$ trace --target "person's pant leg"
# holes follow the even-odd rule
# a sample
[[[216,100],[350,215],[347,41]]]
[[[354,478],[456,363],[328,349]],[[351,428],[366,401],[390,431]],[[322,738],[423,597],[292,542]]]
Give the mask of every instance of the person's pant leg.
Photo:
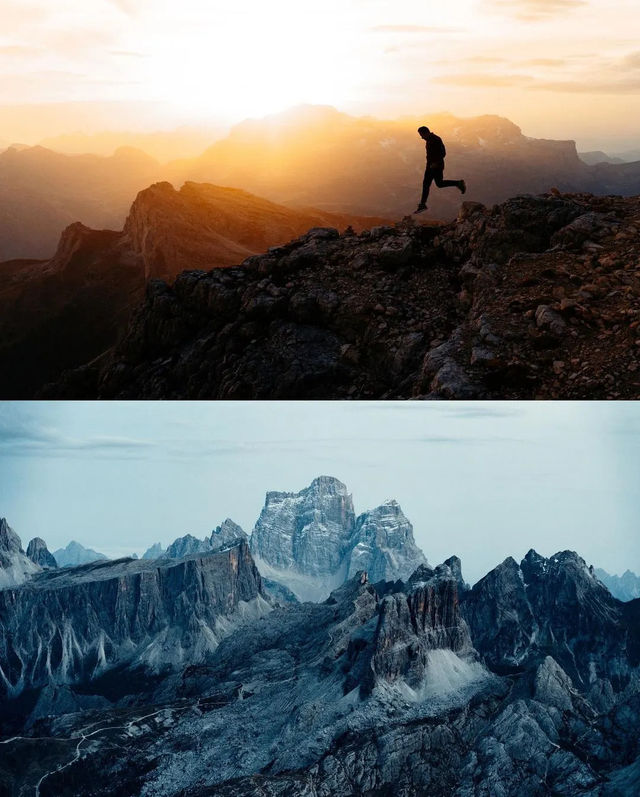
[[[455,180],[445,180],[443,176],[444,170],[444,166],[433,171],[433,178],[437,187],[439,188],[450,187],[459,187],[459,181]]]
[[[426,205],[428,197],[431,184],[434,178],[433,171],[427,166],[425,170],[423,181],[422,194],[420,204]]]

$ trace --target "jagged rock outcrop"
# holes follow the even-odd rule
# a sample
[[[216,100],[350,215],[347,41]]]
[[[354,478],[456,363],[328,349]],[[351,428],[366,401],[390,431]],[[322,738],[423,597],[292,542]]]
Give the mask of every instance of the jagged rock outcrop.
[[[366,571],[370,580],[374,583],[381,580],[391,581],[408,579],[419,565],[428,563],[425,556],[415,544],[413,534],[413,526],[404,515],[398,503],[393,499],[378,507],[362,514],[357,518],[351,542],[347,578],[351,578],[357,571]]]
[[[361,229],[384,220],[287,208],[233,188],[188,183],[178,192],[166,181],[141,190],[132,205],[123,231],[94,230],[77,221],[64,228],[55,255],[46,261],[20,260],[2,263],[4,279],[0,289],[0,369],[3,373],[2,398],[28,398],[50,381],[56,380],[65,369],[72,369],[98,358],[115,345],[125,332],[133,309],[143,300],[146,280],[160,277],[172,281],[184,268],[220,268],[243,261],[246,257],[285,242],[321,223]]]
[[[352,498],[347,492],[346,486],[335,478],[323,476],[314,480],[309,487],[297,493],[271,491],[267,493],[264,507],[252,533],[250,544],[252,553],[261,572],[267,577],[283,583],[303,600],[325,599],[331,590],[343,582],[346,576],[345,549],[355,525],[355,515]]]
[[[391,581],[406,578],[426,559],[414,542],[412,528],[396,501],[391,501],[356,518],[352,498],[345,485],[335,478],[322,476],[298,493],[267,492],[265,505],[251,535],[251,549],[260,571],[268,578],[286,585],[301,600],[318,600],[326,598],[329,592],[359,571],[367,570],[372,581],[386,580]]]
[[[640,311],[638,274],[640,201],[636,198],[552,194],[516,197],[492,208],[465,201],[455,222],[439,227],[417,225],[412,219],[354,235],[329,229],[313,231],[288,244],[223,271],[182,273],[172,288],[161,282],[150,282],[145,303],[112,358],[69,375],[46,394],[52,397],[86,395],[108,398],[498,398],[634,398],[640,396],[640,356],[634,319]]]
[[[73,567],[97,561],[108,560],[107,556],[92,549],[86,548],[76,541],[72,540],[65,548],[58,549],[52,553],[59,567]]]
[[[558,794],[564,797],[610,797],[635,793],[638,778],[640,702],[638,625],[640,600],[623,604],[612,599],[574,553],[544,559],[531,552],[520,567],[539,628],[553,628],[558,635],[507,672],[513,652],[506,644],[493,651],[489,638],[503,639],[509,600],[517,594],[509,562],[462,596],[457,585],[464,580],[456,557],[434,568],[423,565],[405,582],[372,584],[362,571],[333,591],[327,602],[284,606],[226,636],[207,658],[157,682],[151,691],[159,706],[149,706],[149,683],[128,679],[132,693],[118,711],[95,707],[91,714],[69,715],[69,707],[39,722],[38,728],[8,740],[7,754],[0,761],[0,776],[14,792],[32,790],[39,781],[41,797],[65,797],[89,790],[98,797],[123,793],[239,797],[251,796],[389,794],[411,797],[420,794],[449,794],[461,797]],[[579,629],[583,655],[590,646],[595,655],[567,669],[576,640],[568,623]],[[600,684],[583,682],[576,674],[593,659]],[[620,631],[616,624],[626,625],[627,645],[614,650],[610,639]],[[496,613],[480,613],[481,597],[500,603]],[[606,676],[597,659],[614,651],[615,657]],[[78,739],[89,732],[93,735],[78,754]],[[515,601],[513,623],[523,614],[519,601]],[[480,646],[491,673],[471,645]],[[252,728],[251,746],[246,746],[246,727]]]
[[[167,549],[162,555],[163,558],[176,559],[195,553],[202,553],[210,551],[211,547],[208,539],[202,540],[188,534],[177,539],[167,547]]]
[[[149,547],[143,554],[141,558],[144,559],[155,559],[160,557],[164,553],[164,549],[162,545],[158,542]]]
[[[517,672],[550,654],[570,679],[574,686],[601,707],[608,709],[614,701],[613,694],[620,691],[636,676],[632,674],[640,662],[637,650],[640,628],[631,622],[623,606],[596,577],[593,570],[575,552],[565,551],[547,559],[531,550],[519,565],[510,557],[483,578],[462,598],[462,613],[469,624],[474,646],[496,672]]]
[[[141,560],[124,559],[44,572],[19,586],[0,591],[0,700],[17,699],[24,691],[49,689],[53,686],[76,686],[78,694],[100,694],[100,680],[107,681],[106,675],[115,668],[140,668],[153,674],[180,667],[184,662],[199,663],[244,616],[259,616],[269,609],[262,591],[261,581],[246,544],[240,544],[223,552],[189,556],[177,561],[169,559]],[[42,714],[48,701],[46,694],[37,712]],[[123,696],[129,685],[122,683]]]
[[[222,524],[214,529],[210,537],[209,542],[212,550],[218,550],[231,545],[235,545],[241,541],[248,542],[248,536],[241,527],[228,517]]]
[[[20,538],[10,526],[5,518],[0,518],[0,590],[22,584],[35,574],[41,572],[41,567],[24,554]]]
[[[58,567],[57,563],[54,557],[48,550],[46,543],[43,539],[36,537],[29,542],[26,554],[30,560],[44,569],[53,569]]]
[[[628,601],[640,598],[640,577],[628,569],[621,576],[617,575],[611,575],[601,568],[597,568],[593,571],[600,581],[608,588],[612,595],[622,601]]]
[[[145,280],[156,278],[172,281],[181,271],[235,265],[250,256],[287,242],[314,227],[328,225],[346,227],[351,225],[358,229],[381,223],[383,219],[341,215],[312,210],[299,210],[274,203],[240,189],[187,181],[178,191],[168,182],[157,183],[140,192],[132,206],[124,228],[124,236],[143,263]]]

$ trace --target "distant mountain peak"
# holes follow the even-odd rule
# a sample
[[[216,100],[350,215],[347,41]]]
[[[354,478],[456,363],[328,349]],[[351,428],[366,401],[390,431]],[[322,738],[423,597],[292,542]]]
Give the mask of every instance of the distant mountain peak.
[[[297,493],[268,491],[262,512],[254,528],[251,540],[251,549],[260,570],[266,577],[284,584],[302,600],[319,600],[357,572],[366,571],[371,582],[382,580],[393,581],[406,578],[426,559],[414,542],[413,529],[397,502],[390,501],[355,518],[352,498],[344,483],[332,476],[315,477],[308,487]]]

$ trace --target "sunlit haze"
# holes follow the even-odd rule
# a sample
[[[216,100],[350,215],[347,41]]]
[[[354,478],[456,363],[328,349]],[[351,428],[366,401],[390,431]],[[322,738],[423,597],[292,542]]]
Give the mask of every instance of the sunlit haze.
[[[34,535],[44,538],[53,551],[73,539],[110,556],[140,554],[157,540],[166,545],[186,532],[202,538],[229,516],[251,533],[269,490],[299,491],[319,475],[333,475],[348,485],[358,514],[395,497],[414,526],[416,540],[434,565],[454,553],[462,557],[465,574],[473,582],[510,554],[520,559],[532,546],[547,557],[564,548],[578,551],[588,562],[621,574],[627,567],[640,573],[640,546],[638,533],[640,468],[640,404],[607,402],[419,403],[279,402],[127,403],[0,403],[0,517],[4,516],[26,544]]]
[[[446,111],[462,116],[492,113],[507,116],[531,136],[578,140],[578,148],[620,150],[637,145],[640,110],[640,52],[635,35],[640,19],[638,0],[459,0],[437,4],[404,0],[325,0],[321,3],[302,3],[292,0],[214,0],[83,0],[0,0],[3,23],[0,46],[2,125],[0,141],[34,143],[48,135],[116,129],[165,129],[188,124],[230,124],[247,117],[273,113],[300,103],[327,104],[353,114],[372,114],[382,118]]]

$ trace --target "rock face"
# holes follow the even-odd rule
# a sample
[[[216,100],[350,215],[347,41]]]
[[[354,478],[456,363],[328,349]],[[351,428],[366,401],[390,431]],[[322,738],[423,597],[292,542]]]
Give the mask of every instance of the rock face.
[[[141,558],[144,559],[155,559],[160,557],[164,553],[164,549],[160,542],[154,544],[146,550],[143,554]]]
[[[352,498],[344,484],[332,477],[322,476],[298,493],[267,492],[265,505],[251,535],[251,549],[260,571],[268,578],[284,584],[301,600],[317,600],[326,598],[330,591],[361,570],[370,570],[370,579],[392,581],[407,577],[426,559],[413,540],[413,529],[396,502],[392,501],[356,518]]]
[[[594,572],[600,581],[608,588],[612,595],[622,601],[628,601],[640,598],[640,577],[629,570],[625,571],[622,576],[612,575],[597,567]]]
[[[195,553],[203,553],[211,550],[208,539],[200,540],[192,535],[188,534],[177,539],[169,546],[164,554],[162,554],[163,558],[177,559]]]
[[[8,524],[6,518],[0,518],[0,590],[6,588],[24,583],[35,574],[40,572],[41,567],[26,556],[23,550],[20,538]]]
[[[541,661],[549,654],[569,677],[573,685],[603,707],[612,700],[611,687],[617,692],[629,682],[638,663],[634,640],[640,639],[640,627],[630,627],[623,605],[616,600],[575,552],[565,551],[547,559],[531,550],[519,565],[510,557],[463,595],[462,612],[470,627],[474,645],[493,669],[514,671]]]
[[[100,677],[106,686],[108,673],[117,668],[141,669],[151,675],[180,667],[186,661],[196,664],[217,646],[222,638],[245,616],[258,616],[269,609],[263,596],[260,578],[245,542],[222,553],[189,556],[180,560],[121,560],[89,564],[72,569],[44,572],[22,585],[0,591],[0,699],[14,700],[27,690],[46,691],[36,709],[41,714],[50,703],[52,687],[72,687],[77,694],[100,694]],[[123,684],[124,694],[129,685]]]
[[[566,797],[624,797],[637,793],[640,753],[637,729],[640,718],[640,600],[622,604],[610,596],[576,554],[567,552],[545,559],[531,552],[520,565],[507,560],[471,590],[459,594],[460,562],[454,557],[434,569],[422,564],[408,581],[373,585],[362,571],[333,591],[327,602],[284,606],[226,636],[204,660],[158,682],[153,690],[159,708],[150,706],[148,687],[132,693],[116,714],[106,706],[78,716],[63,710],[41,721],[38,728],[15,735],[0,762],[0,774],[13,793],[28,792],[39,782],[42,797],[91,793],[101,797],[118,793],[239,797],[302,795],[453,795],[460,797],[557,794]],[[523,646],[517,641],[529,634],[524,606],[534,611],[539,634]],[[90,721],[92,736],[78,757],[77,746]],[[246,727],[252,728],[251,745],[246,743]],[[580,673],[593,671],[587,682]]]
[[[392,581],[405,580],[414,572],[419,565],[428,563],[423,553],[415,544],[413,534],[413,526],[404,515],[399,505],[394,499],[378,507],[359,516],[356,521],[348,565],[347,577],[351,578],[356,572],[364,570],[373,583],[382,580]]]
[[[206,537],[202,540],[188,534],[178,538],[164,551],[159,542],[143,554],[143,558],[165,558],[178,559],[196,553],[205,553],[222,550],[236,545],[241,542],[248,542],[248,537],[241,527],[228,517],[222,524],[214,529],[210,537]]]
[[[109,559],[105,555],[94,550],[86,548],[76,541],[71,541],[65,548],[56,550],[53,555],[59,567],[73,567],[84,564]]]
[[[89,396],[108,398],[459,398],[635,398],[640,396],[640,351],[635,343],[637,330],[625,321],[640,312],[638,277],[640,200],[553,192],[540,196],[516,197],[492,208],[465,201],[455,223],[424,227],[411,220],[354,235],[329,229],[313,231],[264,255],[247,259],[240,268],[181,274],[172,288],[161,282],[149,283],[146,300],[112,358],[70,374],[46,395],[53,397]]]
[[[241,527],[228,517],[222,524],[214,529],[209,540],[212,550],[217,550],[234,545],[241,541],[248,542],[248,536]]]
[[[29,542],[26,555],[30,560],[44,569],[53,569],[58,567],[57,563],[55,559],[48,549],[45,541],[40,538],[36,537]]]
[[[143,263],[145,279],[157,278],[171,281],[183,270],[235,265],[252,255],[285,243],[314,227],[328,225],[347,227],[351,224],[358,229],[383,222],[381,218],[368,218],[294,209],[282,206],[242,190],[203,183],[186,182],[177,192],[169,182],[160,182],[140,192],[131,209],[124,228],[124,235]]]
[[[91,229],[73,218],[65,225],[54,256],[47,260],[18,260],[0,264],[5,278],[0,286],[0,366],[3,373],[2,398],[31,398],[36,390],[59,377],[63,370],[75,368],[102,355],[116,343],[125,332],[133,309],[143,300],[147,280],[160,277],[171,281],[185,268],[218,268],[241,262],[246,257],[285,242],[321,223],[361,229],[385,221],[309,210],[300,211],[281,206],[236,189],[189,183],[178,192],[166,181],[142,190],[132,204],[123,232]]]

